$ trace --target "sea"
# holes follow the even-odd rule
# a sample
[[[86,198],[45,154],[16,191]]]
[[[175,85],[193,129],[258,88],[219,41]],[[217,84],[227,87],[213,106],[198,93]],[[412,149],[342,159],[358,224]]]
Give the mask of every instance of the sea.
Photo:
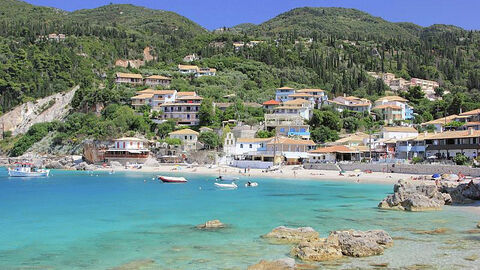
[[[325,238],[331,230],[356,229],[360,230],[383,229],[394,238],[394,247],[385,250],[383,255],[361,258],[346,258],[333,262],[309,264],[324,269],[374,268],[380,265],[391,268],[410,267],[414,269],[480,269],[480,233],[475,229],[480,216],[459,206],[445,206],[443,211],[423,212],[407,212],[377,209],[377,203],[394,190],[391,184],[372,184],[351,182],[269,178],[240,177],[237,189],[221,189],[214,186],[215,176],[176,173],[171,175],[187,177],[188,184],[166,184],[158,181],[156,173],[130,172],[102,172],[52,171],[51,176],[44,178],[12,178],[7,176],[7,171],[3,167],[0,171],[0,269],[243,269],[264,259],[271,260],[288,257],[292,246],[271,244],[260,237],[278,226],[298,227],[311,226]],[[194,226],[216,218],[227,225],[223,230],[199,230]],[[445,232],[439,234],[420,233],[440,228]],[[256,181],[259,187],[244,187],[247,181]]]

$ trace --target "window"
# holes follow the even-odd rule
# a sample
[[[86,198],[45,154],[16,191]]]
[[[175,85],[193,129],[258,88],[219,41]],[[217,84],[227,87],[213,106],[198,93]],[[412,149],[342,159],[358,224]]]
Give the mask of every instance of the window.
[[[243,144],[240,144],[240,148],[243,148]]]
[[[251,144],[249,144],[249,148],[252,148],[254,146]]]
[[[193,136],[190,136],[190,140],[193,140]]]
[[[187,140],[188,136],[184,136],[184,139]]]
[[[290,132],[295,132],[295,128],[290,128]]]
[[[306,129],[304,128],[302,128],[301,127],[300,132],[306,132]]]
[[[280,128],[280,132],[285,132],[285,128]]]

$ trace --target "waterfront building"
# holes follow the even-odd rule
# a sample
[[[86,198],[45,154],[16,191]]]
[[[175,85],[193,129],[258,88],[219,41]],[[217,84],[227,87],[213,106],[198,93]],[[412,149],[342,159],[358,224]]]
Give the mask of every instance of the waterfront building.
[[[302,139],[309,140],[310,138],[310,134],[309,130],[310,126],[308,125],[303,124],[301,125],[278,125],[275,127],[276,135],[280,136],[291,137],[298,137]]]
[[[285,137],[280,137],[270,140],[267,144],[267,152],[274,152],[284,157],[286,165],[292,165],[301,164],[308,158],[307,153],[315,148],[316,144],[312,140],[308,140],[296,139]]]
[[[336,146],[321,147],[314,150],[308,152],[308,163],[334,163],[340,161],[361,161],[362,152],[344,145],[334,145]]]
[[[124,165],[128,163],[144,163],[149,156],[150,152],[147,146],[147,141],[142,139],[130,137],[125,137],[118,139],[114,140],[114,145],[104,152],[104,157],[107,162],[114,161],[118,162]]]

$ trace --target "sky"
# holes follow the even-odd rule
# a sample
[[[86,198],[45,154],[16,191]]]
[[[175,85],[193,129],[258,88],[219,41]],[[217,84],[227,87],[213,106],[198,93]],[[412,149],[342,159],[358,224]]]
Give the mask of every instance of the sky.
[[[480,0],[200,0],[125,0],[121,1],[113,0],[83,0],[79,1],[69,0],[24,0],[32,4],[54,7],[69,11],[94,8],[111,3],[120,4],[127,3],[157,9],[173,11],[190,19],[210,30],[225,26],[229,27],[242,23],[261,23],[293,8],[306,6],[319,7],[342,7],[358,9],[393,22],[412,22],[422,26],[429,26],[433,24],[452,24],[470,30],[480,30],[480,20],[479,16],[480,6]]]

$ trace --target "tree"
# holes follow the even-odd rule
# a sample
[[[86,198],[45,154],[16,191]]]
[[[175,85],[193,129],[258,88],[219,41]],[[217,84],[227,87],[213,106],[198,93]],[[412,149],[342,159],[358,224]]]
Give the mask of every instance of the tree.
[[[201,106],[200,107],[198,115],[199,117],[199,125],[202,126],[211,126],[215,121],[215,113],[212,99],[208,98],[205,98],[202,102]]]
[[[208,149],[213,149],[220,145],[220,141],[219,143],[220,139],[219,137],[215,132],[207,131],[206,132],[202,132],[199,137],[199,141],[204,144],[205,148]]]
[[[458,165],[466,165],[468,162],[468,157],[467,157],[464,155],[460,153],[456,153],[458,154],[453,158],[453,161]]]
[[[340,131],[341,127],[341,121],[339,116],[336,112],[328,110],[329,111],[318,110],[314,110],[313,113],[312,117],[309,122],[309,124],[312,128],[327,127],[332,130],[336,131]]]
[[[315,128],[311,133],[311,137],[315,142],[320,143],[324,143],[330,141],[334,141],[339,139],[338,132],[329,128],[324,126],[322,126]]]
[[[275,130],[269,131],[264,130],[260,130],[256,133],[255,137],[260,138],[270,138],[275,136]]]
[[[168,120],[162,123],[157,125],[157,133],[161,138],[165,138],[170,132],[174,131],[176,126],[176,122],[174,120],[170,119],[168,119]]]

